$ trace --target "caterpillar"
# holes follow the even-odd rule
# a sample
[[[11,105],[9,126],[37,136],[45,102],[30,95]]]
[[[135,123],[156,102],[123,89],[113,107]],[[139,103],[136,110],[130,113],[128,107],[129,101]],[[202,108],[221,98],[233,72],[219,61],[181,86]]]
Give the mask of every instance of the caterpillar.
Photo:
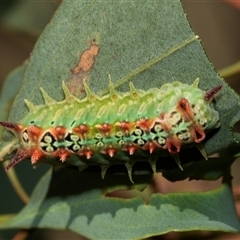
[[[16,153],[5,170],[7,171],[12,167],[24,159],[30,158],[32,164],[37,164],[43,157],[52,157],[59,158],[60,162],[67,163],[72,154],[79,157],[79,167],[91,164],[101,165],[103,178],[109,166],[120,162],[126,165],[129,177],[132,182],[132,167],[135,161],[139,160],[141,155],[148,159],[154,172],[156,171],[156,159],[162,155],[172,155],[180,169],[182,168],[178,155],[182,147],[189,147],[194,143],[207,160],[205,151],[201,144],[205,137],[207,132],[220,126],[218,112],[214,110],[211,103],[214,97],[222,89],[221,84],[205,92],[198,88],[199,78],[189,85],[176,81],[172,83],[167,83],[158,88],[152,88],[146,91],[137,89],[130,83],[130,91],[126,93],[116,92],[110,80],[109,87],[109,94],[99,97],[91,91],[86,83],[84,83],[86,94],[85,99],[79,99],[70,93],[64,81],[62,85],[64,96],[64,101],[56,102],[40,87],[45,104],[35,105],[26,99],[25,102],[29,110],[28,114],[19,122],[0,122],[0,125],[14,133],[18,141],[15,147]]]

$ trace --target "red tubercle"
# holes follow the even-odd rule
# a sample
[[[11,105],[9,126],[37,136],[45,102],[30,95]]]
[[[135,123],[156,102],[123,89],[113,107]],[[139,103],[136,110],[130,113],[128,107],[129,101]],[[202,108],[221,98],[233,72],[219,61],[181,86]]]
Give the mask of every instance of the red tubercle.
[[[53,155],[55,156],[53,157],[59,157],[59,158],[62,163],[66,161],[67,157],[70,156],[71,153],[66,149],[62,148],[60,148],[56,150]]]
[[[90,149],[86,149],[82,150],[79,154],[81,156],[85,156],[88,160],[92,157],[93,153]]]
[[[131,144],[127,144],[124,148],[123,150],[129,152],[129,155],[133,155],[135,151],[137,148],[135,145],[130,143]]]
[[[121,122],[117,122],[115,125],[126,135],[128,135],[130,133],[131,129],[133,129],[136,124],[137,123],[132,123],[125,121]]]
[[[106,154],[107,154],[111,157],[114,157],[114,155],[116,151],[113,147],[110,146],[105,149],[101,151],[101,153]]]
[[[150,141],[148,142],[144,145],[142,149],[145,150],[149,150],[150,154],[152,154],[155,149],[160,147],[159,146],[159,145],[153,141]]]
[[[149,119],[151,120],[144,118],[141,119],[137,121],[137,126],[141,128],[142,130],[146,132],[150,132],[151,129],[155,121],[155,119]]]
[[[43,134],[44,130],[39,127],[35,125],[31,125],[27,127],[27,132],[30,140],[35,142],[38,141],[39,137]]]
[[[211,102],[216,94],[221,90],[223,86],[221,84],[219,85],[218,85],[212,89],[211,89],[206,92],[205,91],[204,98],[205,100],[209,102]]]
[[[133,155],[136,149],[134,146],[132,146],[128,148],[129,154],[132,155]]]
[[[88,126],[84,124],[80,124],[79,126],[74,128],[73,131],[73,133],[78,134],[80,135],[82,139],[85,139],[87,132],[88,134],[89,128]]]
[[[55,138],[59,141],[65,140],[64,139],[67,133],[67,129],[65,127],[61,126],[58,126],[54,128],[51,130],[51,132]]]
[[[194,142],[198,143],[202,142],[205,138],[206,135],[205,134],[204,130],[200,124],[196,123],[193,123],[195,124],[191,127],[190,132],[192,137],[194,141]]]
[[[84,153],[87,159],[90,159],[93,153],[92,151],[88,150],[89,151],[85,151],[85,153]]]
[[[39,161],[40,158],[44,156],[44,154],[40,149],[36,147],[37,148],[29,150],[27,151],[31,152],[31,163],[34,164],[38,161]]]
[[[112,127],[111,125],[107,123],[103,123],[103,124],[96,125],[96,128],[102,133],[103,133],[104,136],[109,136],[111,131]]]
[[[183,117],[185,121],[192,121],[190,120],[194,119],[194,113],[188,100],[184,98],[183,98],[179,100],[177,104],[177,109],[178,109],[180,113]]]
[[[115,149],[111,148],[109,148],[108,151],[109,156],[112,157],[113,157],[115,153]]]
[[[181,142],[180,140],[173,136],[171,137],[170,135],[168,139],[167,140],[167,144],[166,142],[167,150],[170,152],[168,153],[174,154],[178,153],[180,150],[181,146]]]

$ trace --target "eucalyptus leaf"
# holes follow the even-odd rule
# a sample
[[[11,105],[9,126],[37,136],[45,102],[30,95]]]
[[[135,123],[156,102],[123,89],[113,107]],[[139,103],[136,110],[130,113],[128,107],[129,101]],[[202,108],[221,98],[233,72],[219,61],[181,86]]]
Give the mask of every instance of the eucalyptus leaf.
[[[15,217],[0,227],[5,229],[12,228],[31,228],[35,227],[40,228],[68,229],[92,239],[141,239],[150,236],[158,235],[172,231],[206,230],[236,232],[240,230],[240,225],[234,207],[231,190],[228,186],[224,184],[217,189],[211,191],[200,193],[173,193],[164,195],[157,193],[152,195],[148,204],[141,198],[125,199],[106,197],[103,188],[104,183],[100,179],[94,178],[88,174],[82,174],[72,169],[63,169],[56,173],[59,176],[51,179],[51,171],[45,174],[34,190],[30,203]]]
[[[1,121],[6,120],[7,120],[8,116],[9,113],[13,103],[15,97],[18,92],[21,85],[21,81],[23,77],[24,73],[27,63],[24,63],[24,64],[16,69],[10,73],[5,82],[1,91],[0,100],[0,117]],[[0,131],[0,137],[1,137],[3,132],[3,128],[1,128]]]
[[[53,18],[40,37],[30,58],[19,93],[15,99],[9,118],[10,121],[17,121],[25,116],[28,110],[22,99],[27,99],[37,104],[43,104],[43,99],[38,88],[42,87],[53,98],[60,101],[63,97],[61,82],[70,80],[73,76],[72,71],[78,63],[80,56],[94,44],[98,45],[100,50],[94,59],[94,63],[86,75],[90,89],[102,96],[108,93],[108,74],[118,91],[129,92],[129,82],[133,82],[136,88],[145,90],[178,80],[185,83],[191,84],[196,78],[200,78],[199,87],[204,90],[210,89],[220,84],[224,85],[221,91],[215,98],[214,106],[219,113],[221,126],[218,130],[211,132],[204,143],[204,147],[209,155],[235,142],[230,128],[240,119],[239,97],[218,75],[208,60],[200,43],[189,25],[181,5],[180,1],[159,0],[147,1],[82,1],[63,1]],[[128,200],[106,197],[103,188],[113,188],[118,184],[127,188],[126,178],[120,183],[116,183],[114,179],[124,178],[106,174],[106,180],[100,179],[100,173],[84,172],[80,173],[73,168],[65,168],[54,174],[52,178],[50,172],[45,175],[37,186],[32,196],[31,201],[18,215],[1,228],[30,228],[34,227],[45,228],[69,229],[92,239],[133,239],[157,235],[172,231],[209,230],[238,232],[240,228],[235,210],[230,187],[224,184],[218,189],[203,193],[195,193],[153,194],[148,204],[140,197]],[[220,167],[214,172],[214,166],[218,165],[214,159],[208,162],[192,164],[189,168],[189,161],[194,162],[202,158],[193,146],[192,150],[186,149],[179,155],[187,174],[179,174],[180,170],[175,171],[171,164],[175,164],[174,160],[158,159],[158,169],[169,179],[173,181],[186,178],[216,179],[221,176],[233,160],[220,159]],[[147,179],[141,178],[141,173],[133,177],[139,185],[148,182],[150,177],[142,175]],[[214,163],[208,170],[204,168],[209,164]],[[111,185],[107,184],[109,178]]]

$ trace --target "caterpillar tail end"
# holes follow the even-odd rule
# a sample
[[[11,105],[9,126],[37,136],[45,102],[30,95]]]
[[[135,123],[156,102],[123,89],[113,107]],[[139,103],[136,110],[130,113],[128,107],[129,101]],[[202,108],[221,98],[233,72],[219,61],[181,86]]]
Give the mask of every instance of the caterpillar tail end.
[[[0,126],[4,127],[4,128],[16,133],[20,131],[23,127],[23,126],[17,123],[13,122],[12,122],[2,121],[4,122],[0,122]]]
[[[211,102],[216,94],[221,90],[223,86],[221,85],[219,85],[215,87],[214,88],[207,91],[204,95],[205,100],[209,102]]]
[[[20,162],[27,157],[27,156],[26,152],[22,150],[18,150],[17,152],[11,160],[10,162],[5,169],[6,172],[11,168]]]

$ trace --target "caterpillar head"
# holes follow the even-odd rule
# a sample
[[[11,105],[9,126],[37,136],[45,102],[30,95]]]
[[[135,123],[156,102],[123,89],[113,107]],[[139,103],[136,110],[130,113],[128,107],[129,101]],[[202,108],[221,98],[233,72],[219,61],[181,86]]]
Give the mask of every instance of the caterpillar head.
[[[205,133],[213,129],[220,127],[219,119],[219,115],[217,111],[210,107],[211,103],[214,98],[215,95],[221,90],[222,86],[223,85],[219,85],[209,90],[204,93],[202,98],[198,98],[195,105],[193,107],[194,116],[194,120],[196,128],[196,135],[200,134],[198,135],[200,136],[196,136],[197,140],[195,142],[197,143],[202,141],[205,137]]]
[[[206,104],[200,105],[200,107],[196,107],[199,109],[195,112],[196,116],[196,119],[199,123],[204,129],[207,132],[215,128],[221,127],[220,126],[219,120],[219,116],[218,112],[211,107],[210,108],[211,103],[218,92],[222,89],[222,85],[219,85],[207,91],[203,94],[203,100],[204,100]]]
[[[192,88],[184,89],[182,93],[182,98],[178,99],[177,104],[175,110],[180,114],[181,118],[181,122],[178,122],[178,126],[181,130],[181,136],[186,142],[190,142],[201,143],[205,139],[206,133],[211,130],[220,126],[219,119],[219,113],[210,106],[212,101],[214,97],[221,89],[223,85],[219,85],[205,92],[195,87],[196,85]],[[178,129],[175,131],[179,131]]]

